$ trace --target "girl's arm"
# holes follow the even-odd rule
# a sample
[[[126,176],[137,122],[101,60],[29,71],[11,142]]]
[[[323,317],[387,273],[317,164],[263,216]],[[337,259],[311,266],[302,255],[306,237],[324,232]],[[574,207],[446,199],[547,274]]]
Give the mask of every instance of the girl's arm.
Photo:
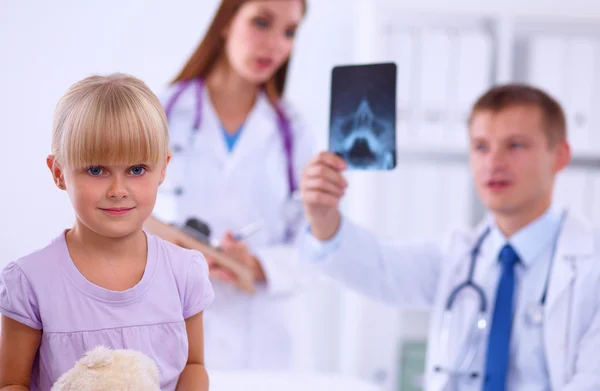
[[[209,381],[207,372],[204,363],[203,323],[203,313],[201,312],[185,320],[189,346],[188,360],[186,366],[180,375],[176,391],[208,391],[209,387]]]
[[[41,339],[41,330],[37,330],[24,325],[3,315],[2,314],[0,342],[0,391],[25,391],[29,390],[30,380],[33,363],[39,347]]]

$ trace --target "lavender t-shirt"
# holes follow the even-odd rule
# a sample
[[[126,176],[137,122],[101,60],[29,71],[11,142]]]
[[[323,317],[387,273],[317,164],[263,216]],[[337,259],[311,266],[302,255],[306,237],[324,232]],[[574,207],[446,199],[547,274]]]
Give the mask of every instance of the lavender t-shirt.
[[[121,292],[107,290],[88,281],[78,270],[70,257],[63,232],[46,247],[7,265],[0,275],[0,313],[30,327],[43,330],[40,348],[33,368],[30,391],[47,391],[60,376],[67,371],[89,350],[98,345],[139,350],[155,360],[160,369],[161,390],[174,390],[181,372],[185,367],[188,355],[188,344],[185,319],[204,310],[213,300],[214,292],[208,277],[207,262],[199,252],[183,249],[147,233],[148,255],[145,272],[140,282],[132,288]]]

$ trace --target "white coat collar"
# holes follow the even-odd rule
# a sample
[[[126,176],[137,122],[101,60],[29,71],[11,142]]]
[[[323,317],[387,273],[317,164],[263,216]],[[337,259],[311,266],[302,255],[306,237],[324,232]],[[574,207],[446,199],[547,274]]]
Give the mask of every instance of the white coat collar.
[[[234,168],[240,166],[241,162],[249,155],[256,152],[257,146],[264,145],[268,138],[270,138],[278,128],[276,113],[266,94],[262,91],[259,92],[255,103],[244,122],[243,127],[235,146],[231,152],[228,151],[222,134],[222,129],[221,122],[211,101],[208,89],[204,88],[202,92],[203,106],[203,116],[207,121],[201,125],[200,132],[206,132],[208,139],[206,141],[215,147],[214,152],[217,158],[224,163],[224,167],[223,176],[226,177],[230,175]]]
[[[575,262],[585,261],[589,259],[593,253],[594,239],[594,232],[591,223],[586,219],[573,211],[567,210],[566,217],[558,235],[555,257],[554,257],[551,283],[549,288],[546,306],[547,311],[551,311],[553,305],[570,282],[574,275]],[[475,229],[472,239],[473,243],[481,236],[487,227],[490,227],[493,218],[489,215],[479,223]]]

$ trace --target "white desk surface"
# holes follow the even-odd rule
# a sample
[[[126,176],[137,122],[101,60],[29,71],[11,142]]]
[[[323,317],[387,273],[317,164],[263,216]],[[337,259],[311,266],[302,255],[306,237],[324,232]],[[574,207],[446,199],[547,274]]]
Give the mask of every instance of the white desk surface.
[[[210,391],[328,391],[334,391],[338,390],[349,391],[381,391],[381,389],[375,385],[362,380],[335,374],[313,374],[270,372],[240,371],[225,372],[209,370],[210,386]]]

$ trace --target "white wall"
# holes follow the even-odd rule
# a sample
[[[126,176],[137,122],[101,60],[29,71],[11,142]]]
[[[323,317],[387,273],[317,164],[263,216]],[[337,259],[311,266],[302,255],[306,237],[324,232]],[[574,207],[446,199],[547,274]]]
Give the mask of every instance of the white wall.
[[[71,225],[73,217],[66,194],[55,188],[44,162],[50,148],[52,114],[57,100],[72,83],[92,73],[126,72],[142,78],[157,92],[175,75],[197,44],[216,8],[217,0],[206,1],[110,0],[99,2],[68,0],[46,1],[26,1],[8,0],[0,3],[0,110],[3,120],[5,147],[0,159],[4,175],[0,189],[0,213],[3,223],[0,228],[0,266],[33,249],[44,245],[63,228]],[[300,107],[324,144],[327,122],[329,70],[334,63],[350,61],[352,46],[350,15],[352,10],[341,1],[310,1],[307,19],[299,34],[297,50],[294,54],[287,95]]]
[[[92,73],[125,72],[141,77],[153,88],[159,88],[175,71],[200,35],[212,8],[204,10],[200,2],[168,6],[166,2],[128,1],[85,2],[64,0],[56,2],[39,2],[4,1],[0,6],[0,48],[3,60],[0,66],[1,86],[0,105],[9,147],[5,149],[0,159],[5,175],[2,187],[0,214],[4,223],[0,229],[0,261],[2,265],[20,255],[45,244],[63,228],[71,225],[73,217],[66,194],[55,189],[44,160],[50,149],[51,129],[53,110],[58,99],[72,83]],[[166,24],[163,18],[167,18],[172,21]]]
[[[422,0],[416,1],[376,0],[379,5],[391,5],[395,8],[406,12],[421,11],[429,13],[435,13],[439,15],[450,14],[475,15],[475,16],[488,15],[498,16],[499,15],[540,17],[552,19],[562,18],[595,20],[600,10],[599,5],[593,0],[574,0],[570,1],[558,0],[533,0],[525,2],[518,0],[490,0],[486,1],[470,0],[460,0],[452,2],[447,2],[443,0]]]

